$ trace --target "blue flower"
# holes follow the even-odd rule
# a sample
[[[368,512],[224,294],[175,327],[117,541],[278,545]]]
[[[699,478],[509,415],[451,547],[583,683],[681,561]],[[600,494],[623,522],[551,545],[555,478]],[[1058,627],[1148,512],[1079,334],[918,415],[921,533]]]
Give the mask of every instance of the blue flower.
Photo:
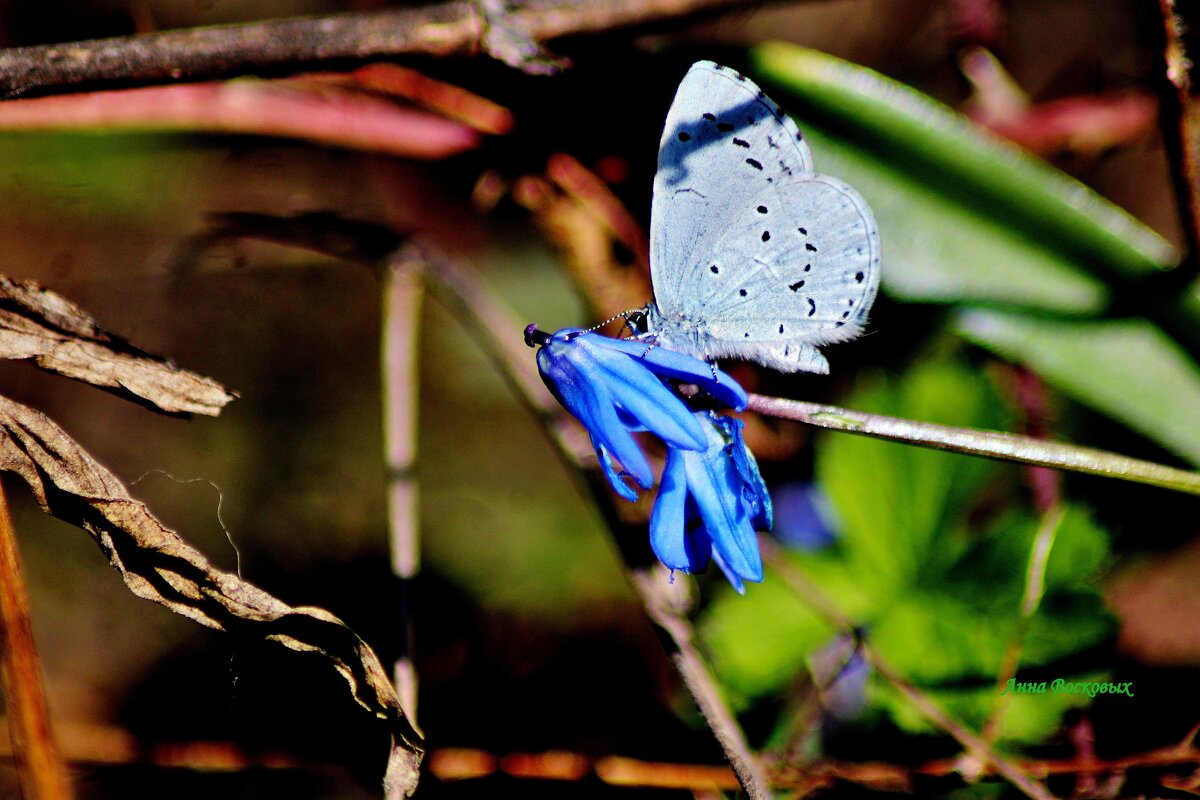
[[[658,436],[667,444],[667,458],[650,523],[651,544],[659,560],[672,570],[699,573],[714,559],[736,590],[744,593],[744,581],[760,582],[764,576],[755,531],[772,528],[772,504],[753,457],[743,442],[741,421],[690,410],[662,379],[671,379],[696,384],[719,401],[740,411],[747,403],[747,395],[732,378],[703,361],[660,347],[649,347],[643,342],[613,339],[576,329],[562,329],[550,336],[529,325],[525,332],[528,345],[541,345],[537,355],[539,373],[550,391],[588,430],[600,464],[615,491],[634,502],[638,491],[621,478],[627,474],[642,490],[653,486],[653,473],[631,433],[646,430]],[[614,456],[624,471],[618,474],[613,462]]]
[[[663,377],[696,384],[721,401],[740,410],[747,402],[746,394],[732,378],[698,359],[644,343],[613,339],[577,329],[561,329],[550,337],[530,325],[526,330],[526,343],[542,345],[536,356],[541,377],[556,399],[581,422],[589,432],[600,463],[615,492],[633,502],[638,492],[624,481],[613,465],[613,457],[642,490],[653,486],[653,473],[630,431],[648,430],[666,442],[670,450],[703,451],[710,445],[704,428],[679,397],[662,382]]]
[[[669,447],[658,496],[650,520],[651,545],[658,559],[670,569],[691,573],[701,572],[712,557],[737,591],[744,592],[744,581],[761,582],[763,574],[755,530],[769,530],[772,524],[771,501],[753,456],[745,446],[741,433],[743,422],[729,417],[714,417],[703,411],[694,415],[705,431],[708,446],[702,450]]]
[[[776,513],[775,537],[783,544],[803,550],[815,551],[831,545],[837,539],[839,524],[836,512],[827,496],[816,483],[789,482],[774,487],[774,506]]]

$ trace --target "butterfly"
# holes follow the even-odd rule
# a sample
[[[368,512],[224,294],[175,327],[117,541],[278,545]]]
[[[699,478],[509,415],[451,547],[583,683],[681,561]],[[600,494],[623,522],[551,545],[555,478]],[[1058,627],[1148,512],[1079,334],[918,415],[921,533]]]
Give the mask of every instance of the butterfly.
[[[654,344],[711,361],[722,356],[750,360],[784,372],[829,372],[829,365],[817,346],[853,339],[862,331],[880,279],[880,240],[873,214],[859,193],[840,180],[813,172],[811,152],[796,124],[750,80],[733,70],[707,61],[695,63],[681,82],[665,122],[654,183],[650,236],[651,274],[656,299],[642,309],[641,333]]]

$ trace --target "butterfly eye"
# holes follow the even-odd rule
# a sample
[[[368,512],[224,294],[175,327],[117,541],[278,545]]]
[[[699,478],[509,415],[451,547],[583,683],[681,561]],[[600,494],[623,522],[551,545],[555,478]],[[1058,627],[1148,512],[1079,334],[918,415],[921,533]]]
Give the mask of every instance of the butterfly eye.
[[[649,330],[649,323],[647,315],[644,311],[640,310],[627,312],[625,316],[626,322],[634,336],[641,336],[647,334]]]

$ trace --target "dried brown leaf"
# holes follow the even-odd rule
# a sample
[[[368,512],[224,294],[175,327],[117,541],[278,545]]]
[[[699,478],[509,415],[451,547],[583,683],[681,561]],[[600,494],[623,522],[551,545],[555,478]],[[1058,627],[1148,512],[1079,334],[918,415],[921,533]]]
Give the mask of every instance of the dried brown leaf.
[[[212,379],[179,368],[169,361],[146,352],[100,327],[94,319],[71,301],[32,282],[19,281],[0,275],[0,359],[33,359],[40,368],[104,388],[167,413],[194,413],[216,416],[236,395]]]
[[[132,498],[123,484],[42,413],[0,396],[0,470],[15,473],[27,482],[44,511],[88,531],[135,595],[158,603],[201,624],[224,631],[271,640],[294,650],[320,653],[346,679],[356,702],[389,725],[393,742],[384,785],[413,793],[423,752],[421,736],[409,722],[379,660],[367,644],[335,616],[317,607],[292,607],[237,576],[214,569],[200,552],[156,519],[143,503]]]

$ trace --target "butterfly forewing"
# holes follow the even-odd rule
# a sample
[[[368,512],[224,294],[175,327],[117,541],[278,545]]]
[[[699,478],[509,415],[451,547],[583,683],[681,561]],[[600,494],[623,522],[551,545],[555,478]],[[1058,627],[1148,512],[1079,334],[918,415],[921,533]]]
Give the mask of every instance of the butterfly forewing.
[[[712,265],[703,263],[732,217],[740,212],[746,193],[757,193],[766,176],[811,173],[811,153],[794,123],[753,83],[733,70],[708,62],[698,62],[689,71],[680,85],[665,124],[654,185],[651,225],[651,271],[659,309],[666,314],[678,311],[699,271]]]

